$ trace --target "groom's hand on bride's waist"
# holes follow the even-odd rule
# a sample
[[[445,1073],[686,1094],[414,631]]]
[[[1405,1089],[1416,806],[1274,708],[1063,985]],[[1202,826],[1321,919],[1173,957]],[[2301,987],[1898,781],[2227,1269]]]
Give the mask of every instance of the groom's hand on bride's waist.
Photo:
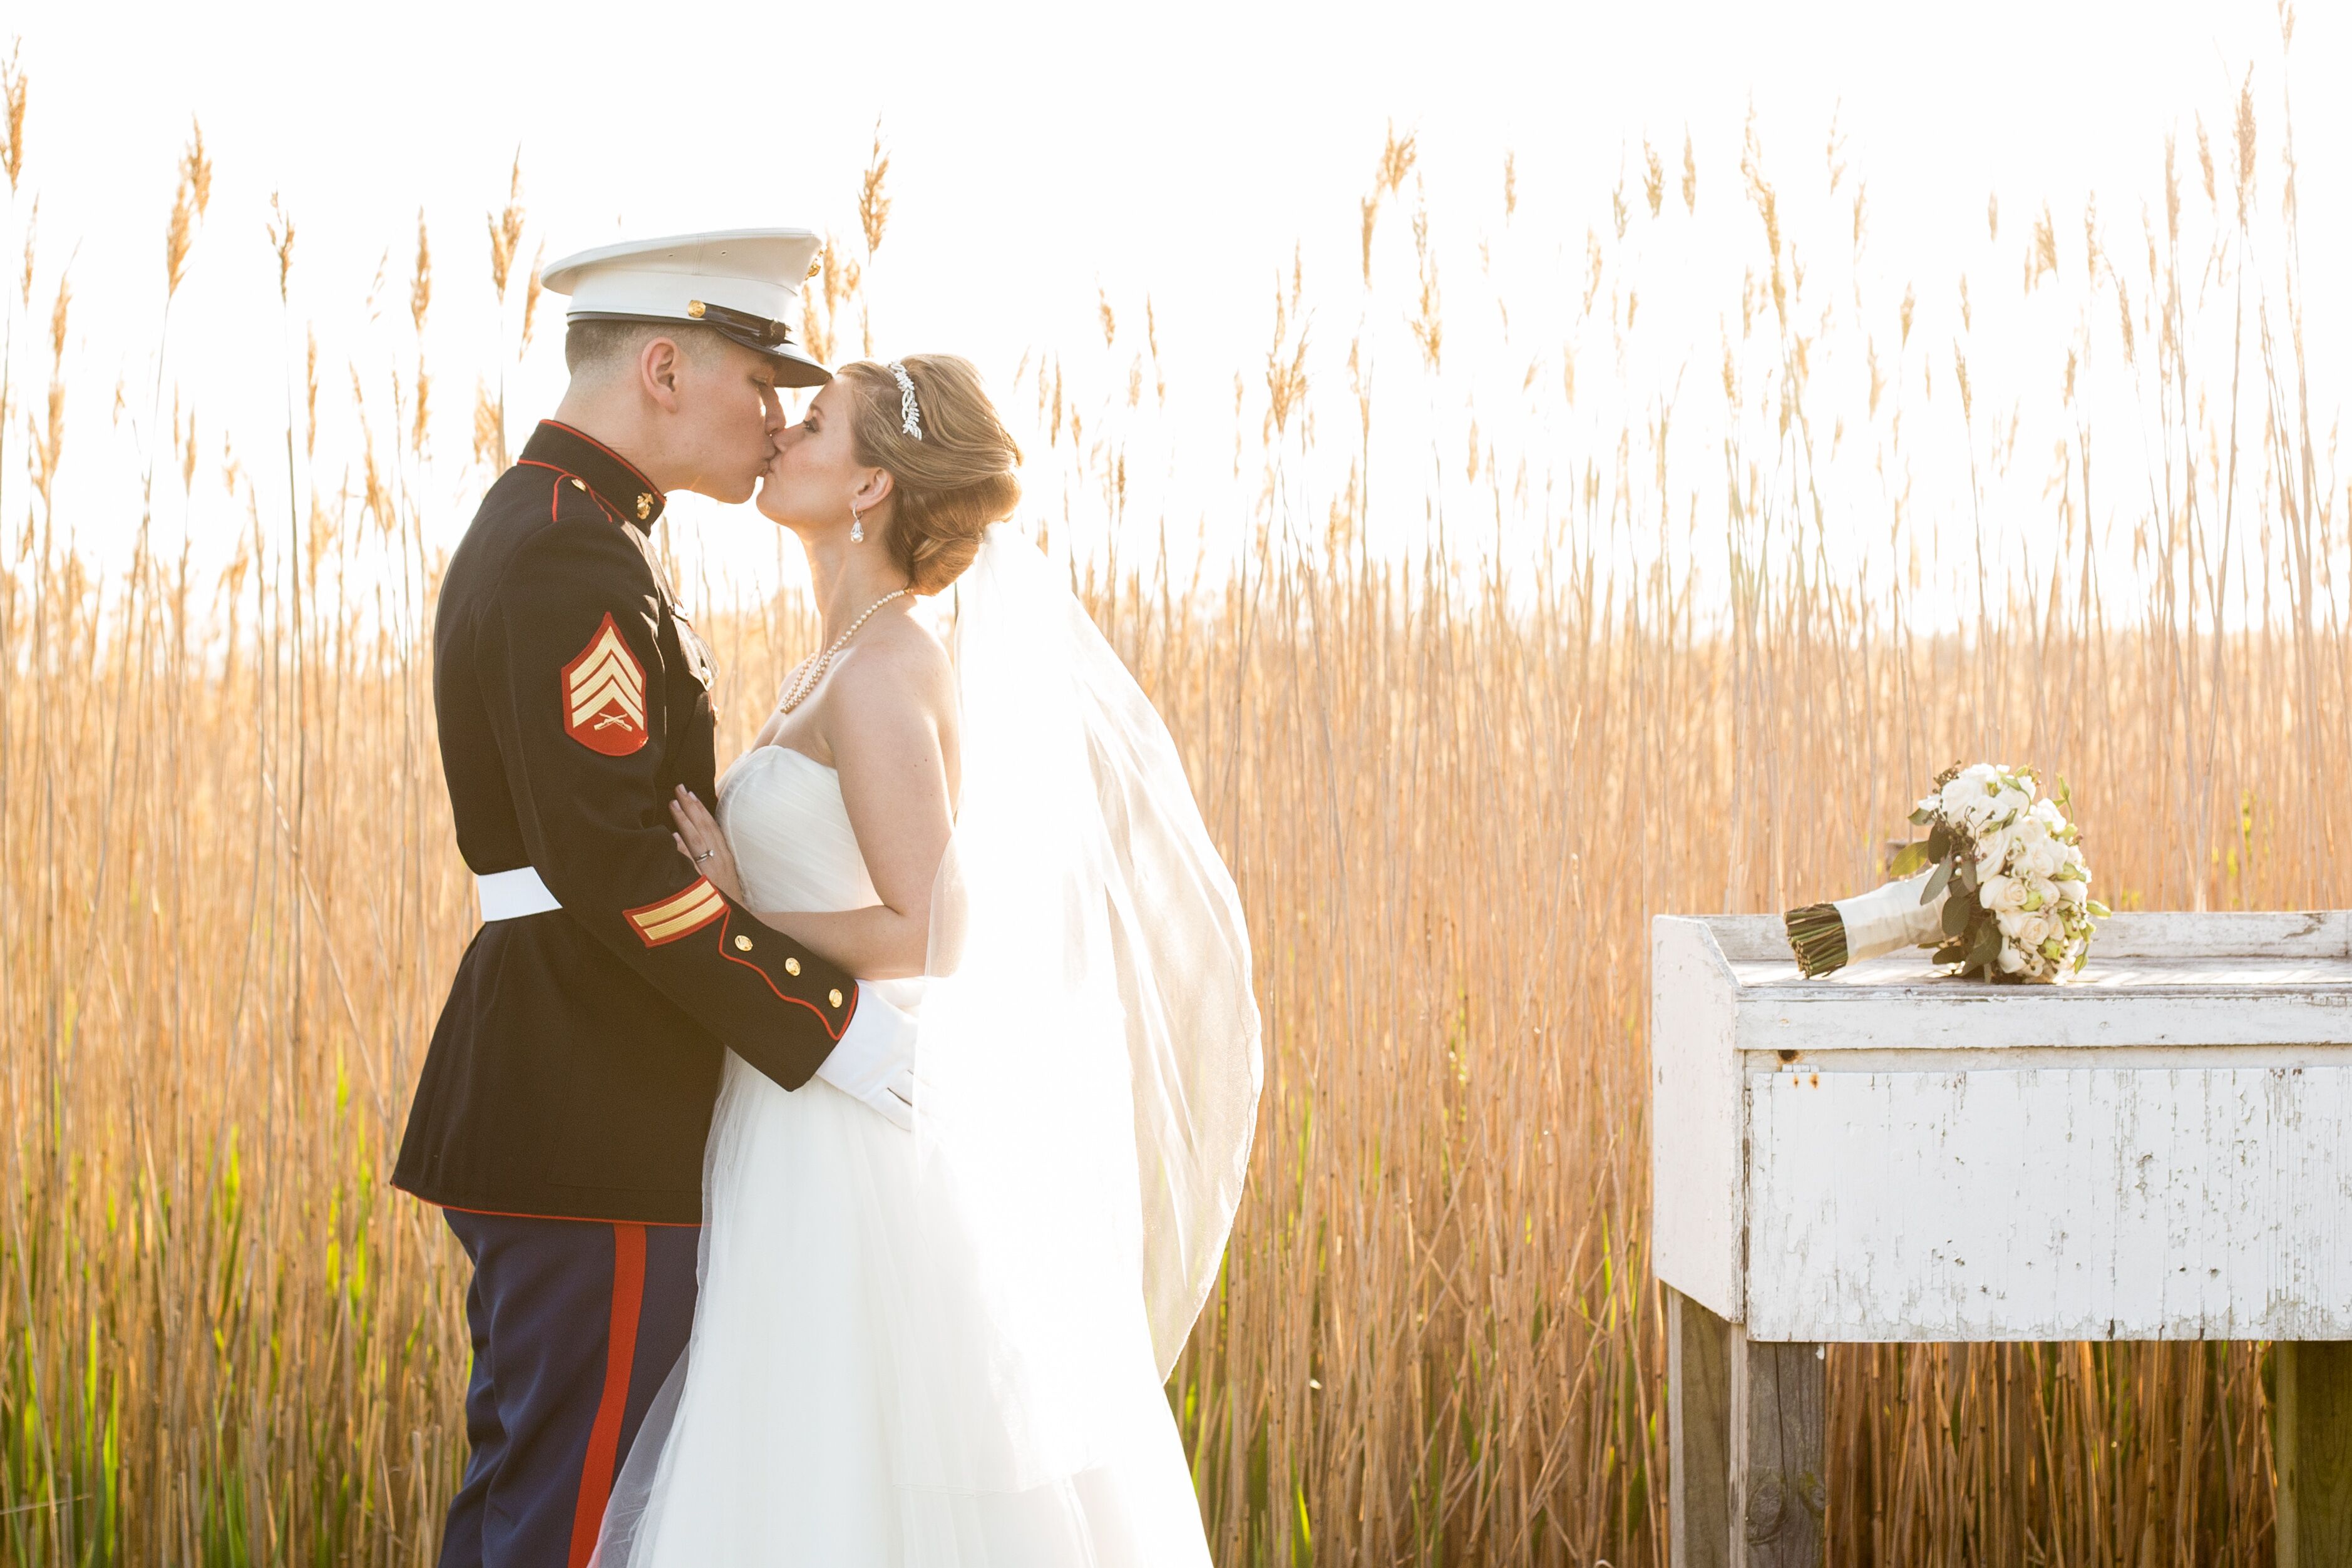
[[[858,1005],[845,1031],[816,1070],[816,1076],[865,1104],[903,1130],[913,1130],[914,1067],[917,1024],[915,1017],[882,999],[869,984],[860,980]]]

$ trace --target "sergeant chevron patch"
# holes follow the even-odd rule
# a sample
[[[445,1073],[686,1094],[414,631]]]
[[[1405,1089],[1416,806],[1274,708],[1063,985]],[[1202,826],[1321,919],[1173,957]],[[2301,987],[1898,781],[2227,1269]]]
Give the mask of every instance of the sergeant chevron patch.
[[[625,912],[634,929],[648,947],[659,946],[694,933],[724,915],[728,907],[722,895],[705,877],[699,879],[675,895]]]
[[[633,754],[647,743],[645,674],[608,612],[588,644],[561,673],[566,731],[577,742],[600,754],[615,757]]]

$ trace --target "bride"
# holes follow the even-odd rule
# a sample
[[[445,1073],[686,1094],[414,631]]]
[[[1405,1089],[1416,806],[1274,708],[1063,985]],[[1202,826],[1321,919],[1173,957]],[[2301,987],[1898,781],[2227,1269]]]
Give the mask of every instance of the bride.
[[[1018,452],[965,361],[918,356],[845,366],[779,441],[757,504],[801,538],[824,615],[824,649],[793,673],[752,747],[720,780],[714,811],[683,793],[673,806],[679,850],[768,924],[866,978],[921,1019],[910,1133],[820,1080],[789,1093],[730,1055],[707,1154],[699,1297],[690,1343],[644,1425],[606,1511],[600,1568],[804,1564],[954,1568],[1197,1568],[1210,1558],[1164,1382],[1220,1269],[1254,1126],[1261,1066],[1245,928],[1165,727],[1045,559],[1013,528]],[[954,586],[953,657],[913,609]]]

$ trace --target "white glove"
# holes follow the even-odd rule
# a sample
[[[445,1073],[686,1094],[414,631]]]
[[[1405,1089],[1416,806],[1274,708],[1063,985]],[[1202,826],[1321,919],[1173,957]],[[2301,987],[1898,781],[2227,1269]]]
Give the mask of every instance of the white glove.
[[[846,1030],[816,1071],[817,1077],[867,1105],[901,1130],[913,1131],[914,1065],[918,1026],[916,1017],[881,999],[865,981],[858,981],[858,1005]]]

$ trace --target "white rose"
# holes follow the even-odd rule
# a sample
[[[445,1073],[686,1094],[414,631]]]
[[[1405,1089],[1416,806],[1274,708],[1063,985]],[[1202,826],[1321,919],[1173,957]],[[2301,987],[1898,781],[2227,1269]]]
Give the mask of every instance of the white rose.
[[[2053,836],[2066,826],[2065,820],[2053,801],[2044,799],[2035,802],[2030,812],[2031,817],[2043,825]]]
[[[1979,900],[1980,906],[1987,910],[1995,912],[2018,910],[2021,907],[2024,892],[2022,884],[2013,878],[1999,873],[1982,879],[1979,886]]]
[[[2019,938],[2023,924],[2030,916],[2021,911],[2005,909],[1993,911],[1996,923],[2005,939],[2014,941]]]
[[[1997,964],[2001,972],[2013,975],[2022,972],[2026,967],[2026,958],[2014,948],[2005,946],[1998,955]]]
[[[2087,885],[2080,879],[2068,879],[2056,882],[2057,894],[2062,903],[2070,907],[2079,907],[2087,900]]]
[[[2047,939],[2051,931],[2051,923],[2047,916],[2038,913],[2028,913],[2021,915],[2015,937],[2019,946],[2027,949],[2039,949]]]

